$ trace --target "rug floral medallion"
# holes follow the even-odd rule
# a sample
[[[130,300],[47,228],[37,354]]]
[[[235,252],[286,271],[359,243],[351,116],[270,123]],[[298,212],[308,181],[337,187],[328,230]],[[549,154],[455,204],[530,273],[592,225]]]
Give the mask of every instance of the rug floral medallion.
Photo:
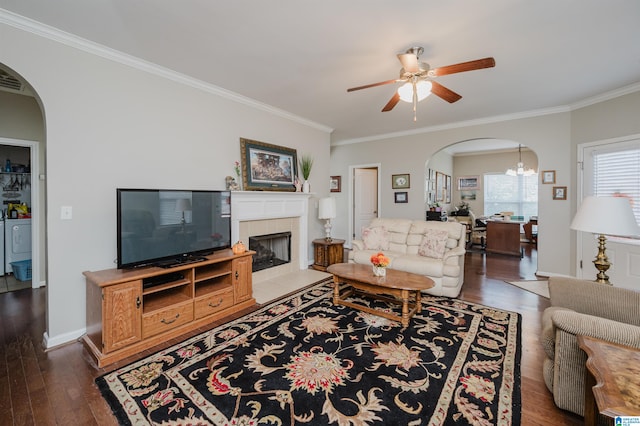
[[[395,321],[342,306],[333,306],[332,283],[327,281],[264,307],[251,314],[213,329],[99,378],[97,383],[121,424],[188,425],[463,425],[516,425],[520,423],[520,315],[514,313],[443,297],[423,297],[422,312],[415,315],[406,329]],[[396,305],[358,296],[358,301],[381,310],[396,311]]]

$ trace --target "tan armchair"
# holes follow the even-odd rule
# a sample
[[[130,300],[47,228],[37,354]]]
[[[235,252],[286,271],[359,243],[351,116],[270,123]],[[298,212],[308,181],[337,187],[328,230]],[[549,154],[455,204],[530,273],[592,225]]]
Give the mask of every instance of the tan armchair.
[[[555,403],[558,407],[584,416],[584,382],[586,355],[578,346],[577,335],[585,335],[620,344],[640,348],[640,293],[634,291],[574,278],[550,277],[549,286],[551,306],[543,312],[541,341],[546,354],[543,369],[545,383],[553,395]]]

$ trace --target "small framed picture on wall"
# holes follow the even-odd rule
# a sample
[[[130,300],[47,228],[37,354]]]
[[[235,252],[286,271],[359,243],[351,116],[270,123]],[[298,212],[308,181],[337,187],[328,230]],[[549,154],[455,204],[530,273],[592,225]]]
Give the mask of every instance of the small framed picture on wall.
[[[394,174],[396,175],[392,175],[392,189],[406,189],[410,188],[410,174]]]
[[[394,195],[394,199],[395,203],[408,203],[408,193],[406,192],[395,192]]]
[[[463,176],[458,178],[458,190],[462,191],[463,190],[476,190],[480,189],[479,176]]]
[[[542,184],[555,184],[556,180],[556,174],[555,170],[545,170],[547,171],[542,171],[541,175],[542,177]]]
[[[341,192],[341,176],[331,176],[330,179],[330,192]]]
[[[554,186],[553,189],[553,200],[566,200],[567,198],[567,187],[565,186]]]

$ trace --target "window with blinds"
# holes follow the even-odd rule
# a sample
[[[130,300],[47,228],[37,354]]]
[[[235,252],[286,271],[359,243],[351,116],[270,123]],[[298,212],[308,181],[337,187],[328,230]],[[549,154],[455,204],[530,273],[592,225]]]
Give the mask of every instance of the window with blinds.
[[[538,173],[529,176],[519,175],[515,176],[511,176],[504,174],[484,174],[484,213],[486,216],[504,211],[513,211],[515,216],[523,216],[526,221],[532,216],[537,216],[538,212]]]
[[[191,204],[191,192],[164,191],[159,192],[160,214],[160,225],[174,225],[182,223],[183,216],[186,224],[191,222],[191,209],[184,206],[181,207],[181,200],[188,200],[188,205]]]
[[[630,198],[636,220],[640,223],[640,140],[632,146],[621,147],[615,150],[610,149],[604,150],[594,150],[592,154],[593,178],[592,185],[593,196],[621,196]]]

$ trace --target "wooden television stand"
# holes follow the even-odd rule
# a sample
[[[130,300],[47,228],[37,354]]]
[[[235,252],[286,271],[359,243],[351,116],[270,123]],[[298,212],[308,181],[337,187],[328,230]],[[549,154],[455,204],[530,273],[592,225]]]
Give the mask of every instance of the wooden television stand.
[[[84,272],[87,284],[86,295],[86,311],[87,333],[82,337],[82,341],[97,361],[99,367],[111,364],[196,329],[256,304],[252,294],[252,250],[235,256],[231,250],[222,250],[206,257],[203,261],[181,265],[172,268],[148,267],[137,269],[112,269],[93,272]]]

